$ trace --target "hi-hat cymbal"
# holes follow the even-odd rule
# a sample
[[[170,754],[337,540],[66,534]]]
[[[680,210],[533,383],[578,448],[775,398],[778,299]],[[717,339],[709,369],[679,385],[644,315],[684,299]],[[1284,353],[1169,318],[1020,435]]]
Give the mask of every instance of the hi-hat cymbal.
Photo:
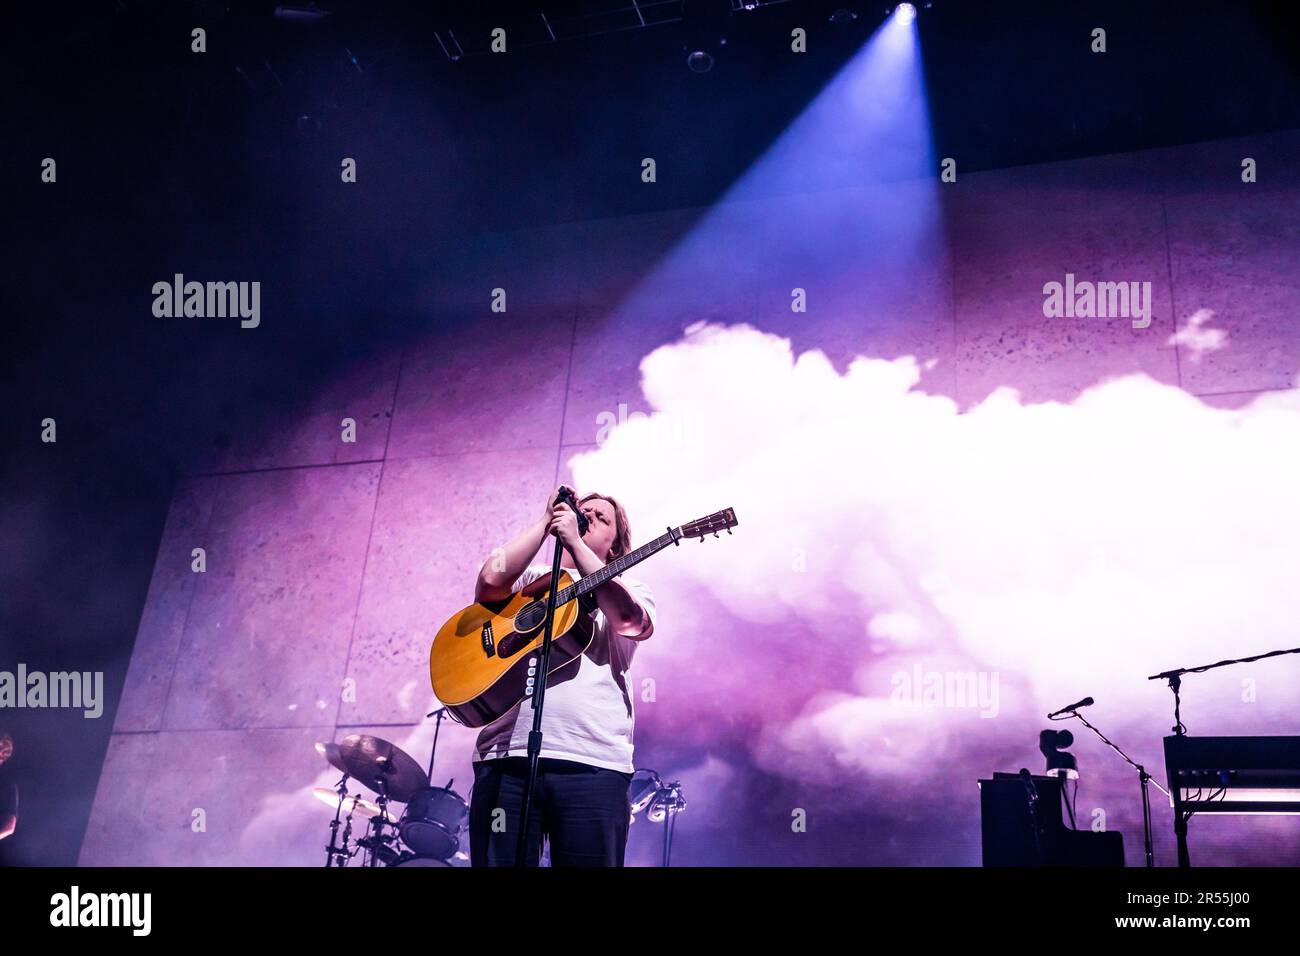
[[[380,815],[380,809],[378,805],[355,794],[350,794],[345,797],[342,809],[345,816],[350,813],[361,818],[369,819]],[[317,787],[312,790],[314,796],[323,803],[333,808],[337,808],[339,801],[339,796],[336,790],[326,787]],[[385,818],[388,823],[395,823],[397,819],[390,812]]]

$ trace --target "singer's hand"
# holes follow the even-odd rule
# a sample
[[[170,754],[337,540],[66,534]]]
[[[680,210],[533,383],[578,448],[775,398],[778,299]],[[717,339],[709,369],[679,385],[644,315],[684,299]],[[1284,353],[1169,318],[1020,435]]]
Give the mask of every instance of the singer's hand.
[[[573,489],[565,485],[560,485],[552,492],[547,501],[543,511],[542,520],[548,527],[548,531],[553,516],[553,512],[560,496],[561,492],[567,489],[573,495]]]
[[[564,545],[571,551],[581,539],[578,529],[577,517],[567,504],[561,503],[552,508],[551,518],[547,532],[556,534]]]

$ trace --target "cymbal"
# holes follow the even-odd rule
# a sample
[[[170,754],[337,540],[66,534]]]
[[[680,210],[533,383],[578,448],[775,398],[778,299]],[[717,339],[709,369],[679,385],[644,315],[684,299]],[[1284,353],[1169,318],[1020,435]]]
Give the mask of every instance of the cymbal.
[[[344,798],[343,808],[344,816],[350,813],[362,818],[369,819],[380,815],[380,809],[378,805],[355,794],[350,794]],[[333,808],[337,808],[339,801],[339,796],[336,790],[326,787],[317,787],[312,790],[314,796],[323,803]],[[398,819],[390,813],[385,817],[387,823],[396,823]]]
[[[352,734],[338,743],[337,764],[329,744],[324,755],[331,764],[376,793],[387,793],[389,800],[402,803],[409,801],[415,794],[429,786],[425,771],[414,759],[393,744],[381,738],[363,734]]]
[[[316,742],[315,748],[329,763],[341,772],[347,774],[348,770],[342,761],[339,745],[332,742]]]

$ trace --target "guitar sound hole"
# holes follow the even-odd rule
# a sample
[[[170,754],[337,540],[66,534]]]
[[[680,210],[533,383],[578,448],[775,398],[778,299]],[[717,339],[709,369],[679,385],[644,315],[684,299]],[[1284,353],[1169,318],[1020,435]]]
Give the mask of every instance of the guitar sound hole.
[[[514,630],[519,634],[526,634],[535,630],[545,622],[545,605],[539,601],[534,601],[522,607],[516,615],[514,621]]]

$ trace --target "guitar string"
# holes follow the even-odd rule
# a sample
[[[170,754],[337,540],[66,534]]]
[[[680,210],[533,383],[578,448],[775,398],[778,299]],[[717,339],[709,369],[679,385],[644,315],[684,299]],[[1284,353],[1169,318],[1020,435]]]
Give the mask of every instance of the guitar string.
[[[557,594],[557,606],[566,603],[574,597],[570,592],[575,592],[582,588],[584,582],[592,582],[588,587],[593,587],[618,574],[671,543],[678,536],[670,532],[617,559],[590,575],[580,579],[577,583],[566,587]]]

